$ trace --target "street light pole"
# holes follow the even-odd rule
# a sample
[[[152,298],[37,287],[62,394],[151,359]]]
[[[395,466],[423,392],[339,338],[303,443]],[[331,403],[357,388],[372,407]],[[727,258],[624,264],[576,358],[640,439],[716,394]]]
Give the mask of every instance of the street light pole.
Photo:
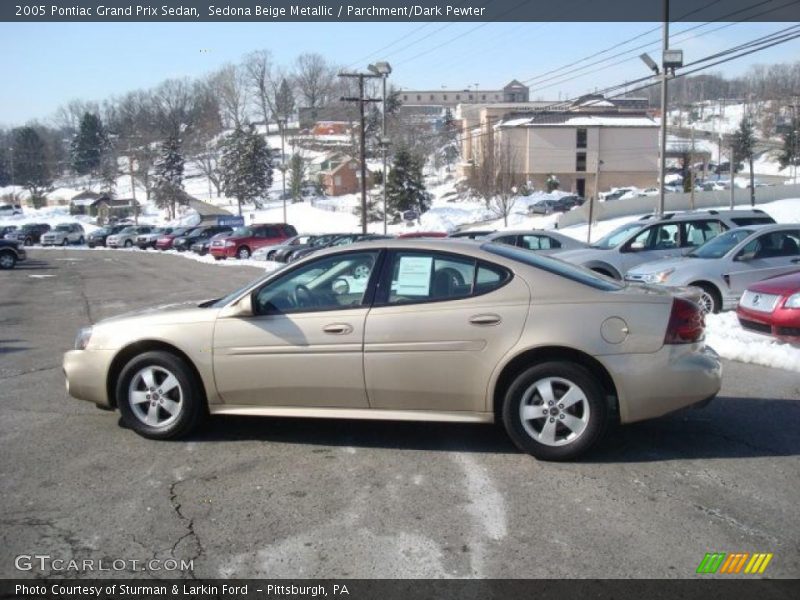
[[[287,166],[285,160],[285,143],[284,136],[286,119],[284,118],[277,119],[280,132],[281,142],[281,160],[282,182],[282,193],[283,215],[283,222],[288,223],[287,216],[286,187],[286,168]]]
[[[383,203],[383,233],[387,234],[388,229],[387,214],[387,136],[386,125],[387,121],[386,90],[387,74],[383,74],[382,83],[382,137],[381,141],[382,157],[382,171]]]

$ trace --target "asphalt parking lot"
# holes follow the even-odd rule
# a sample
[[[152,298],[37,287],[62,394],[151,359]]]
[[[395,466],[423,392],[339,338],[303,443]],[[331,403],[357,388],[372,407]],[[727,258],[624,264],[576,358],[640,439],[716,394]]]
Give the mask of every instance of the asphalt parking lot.
[[[0,520],[0,577],[39,577],[48,573],[15,571],[14,556],[42,552],[65,559],[193,559],[195,577],[691,577],[706,552],[774,552],[766,577],[800,577],[800,377],[795,373],[727,362],[721,396],[709,407],[619,429],[593,455],[576,464],[544,464],[518,452],[498,426],[275,419],[218,418],[190,441],[153,443],[119,427],[117,415],[66,397],[60,359],[79,327],[108,316],[151,305],[217,296],[259,275],[254,268],[209,265],[156,253],[34,249],[17,269],[0,273]],[[136,572],[130,576],[165,576],[161,573]]]

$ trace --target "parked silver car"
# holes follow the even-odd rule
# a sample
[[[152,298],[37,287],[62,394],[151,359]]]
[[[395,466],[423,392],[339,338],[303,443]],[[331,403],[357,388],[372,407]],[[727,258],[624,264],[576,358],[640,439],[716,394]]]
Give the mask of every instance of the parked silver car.
[[[160,236],[170,234],[176,228],[170,227],[153,227],[149,233],[143,233],[137,236],[134,244],[141,249],[155,248],[157,240]]]
[[[762,280],[800,269],[800,224],[750,226],[732,230],[717,237],[683,257],[652,262],[641,265],[629,271],[626,275],[627,281],[674,286],[695,285],[703,290],[702,300],[706,311],[713,312],[734,308],[742,294],[749,285]]]
[[[113,248],[131,248],[137,241],[137,237],[143,234],[147,234],[151,232],[156,228],[152,226],[130,226],[117,233],[108,237],[106,240],[106,246]]]
[[[775,223],[774,219],[762,211],[757,210],[693,211],[678,213],[667,213],[662,217],[649,215],[619,227],[587,248],[556,253],[559,259],[578,264],[605,275],[621,280],[626,272],[641,264],[664,258],[678,257],[693,248],[698,247],[727,230],[746,225]]]
[[[41,246],[49,246],[75,244],[83,245],[85,242],[85,232],[83,226],[78,223],[64,223],[57,226],[41,236],[40,240]]]
[[[548,254],[563,250],[587,248],[588,245],[564,234],[551,230],[523,230],[519,231],[508,231],[496,232],[483,238],[483,241],[507,244],[529,250],[533,250]]]

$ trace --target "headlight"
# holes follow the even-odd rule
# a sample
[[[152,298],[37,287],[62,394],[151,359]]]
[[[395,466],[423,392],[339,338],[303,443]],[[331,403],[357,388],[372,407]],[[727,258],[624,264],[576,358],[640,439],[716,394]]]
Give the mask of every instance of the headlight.
[[[80,329],[76,337],[74,346],[76,350],[83,350],[87,347],[91,337],[92,331],[92,327],[87,327]]]
[[[784,305],[785,308],[800,309],[800,292],[799,292],[789,296]]]
[[[670,268],[657,272],[648,274],[643,276],[643,279],[646,283],[657,284],[663,283],[675,270],[674,268]]]

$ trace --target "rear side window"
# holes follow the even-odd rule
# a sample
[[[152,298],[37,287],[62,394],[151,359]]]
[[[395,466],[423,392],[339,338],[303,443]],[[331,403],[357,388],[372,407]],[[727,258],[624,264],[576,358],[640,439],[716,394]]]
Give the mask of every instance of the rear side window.
[[[435,253],[417,252],[398,252],[393,254],[389,268],[391,275],[388,292],[384,289],[378,302],[390,304],[403,304],[455,300],[489,292],[500,287],[510,278],[510,274],[500,267],[481,262],[469,257]]]
[[[689,247],[698,247],[724,232],[727,228],[720,222],[716,220],[710,220],[706,221],[692,221],[684,223],[684,246]]]

